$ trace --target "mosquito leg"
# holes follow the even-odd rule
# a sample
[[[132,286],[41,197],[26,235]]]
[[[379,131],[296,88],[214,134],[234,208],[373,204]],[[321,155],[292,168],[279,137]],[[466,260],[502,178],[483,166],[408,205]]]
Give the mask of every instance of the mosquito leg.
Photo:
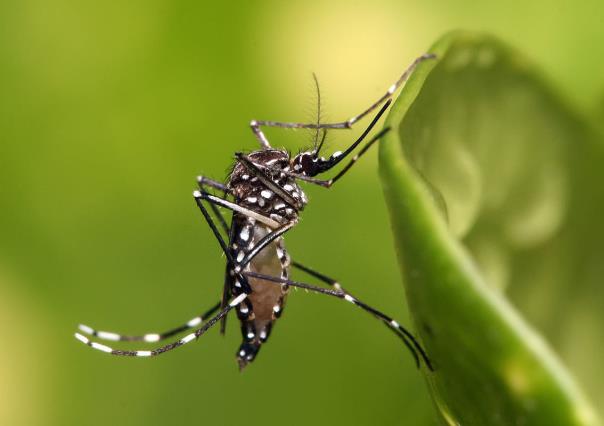
[[[207,186],[224,192],[224,199],[228,193],[228,189],[226,185],[203,176],[198,176],[197,180],[200,190],[207,193]],[[229,227],[224,217],[218,207],[214,203],[210,203],[210,206],[214,214],[218,219],[223,230],[228,234],[229,232]]]
[[[230,250],[208,211],[204,205],[202,200],[205,199],[211,202],[215,199],[225,201],[218,197],[211,196],[211,195],[204,192],[194,191],[194,195],[195,201],[220,245],[228,261],[227,264],[227,268],[231,271],[232,266],[236,264],[231,254]],[[240,274],[238,275],[241,279],[242,290],[246,293],[249,294],[252,290],[246,277]],[[204,198],[203,195],[212,198]],[[238,271],[234,273],[240,273]],[[261,215],[257,215],[262,217]]]
[[[229,191],[228,187],[222,183],[201,175],[197,177],[198,185],[201,191],[207,193],[207,188],[210,187],[223,192],[225,199]],[[232,264],[227,262],[221,300],[219,305],[220,309],[226,307],[231,294],[229,283],[230,280],[229,273]],[[228,225],[223,214],[215,203],[209,202],[211,208],[215,217],[217,217],[220,224],[225,233],[229,235],[229,240],[232,240],[231,230]],[[226,316],[221,319],[220,330],[220,334],[224,335],[226,330],[226,322],[227,318]]]
[[[197,181],[200,188],[201,189],[205,189],[206,186],[208,186],[221,191],[225,193],[228,193],[229,191],[228,187],[224,184],[220,182],[214,180],[201,175],[197,177]]]
[[[319,272],[313,269],[294,261],[292,262],[292,266],[316,278],[326,284],[331,286],[337,290],[341,291],[344,295],[345,300],[347,295],[351,298],[358,301],[358,299],[354,296],[347,290],[341,286],[341,285],[338,281]],[[384,318],[385,316],[378,312],[376,313],[369,311],[378,317],[378,318],[383,320],[387,319],[390,324],[386,324],[392,329],[392,319]],[[409,332],[401,326],[399,331],[414,341],[413,335],[412,337]],[[422,351],[418,346],[418,350]],[[361,301],[359,303],[364,305]],[[371,309],[369,306],[366,307]],[[428,362],[427,365],[430,366]]]
[[[327,289],[304,283],[249,271],[243,274],[249,277],[252,277],[283,284],[294,287],[302,288],[311,291],[336,297],[345,300],[377,317],[387,326],[396,333],[413,355],[419,368],[419,354],[429,370],[433,371],[432,365],[427,355],[422,347],[412,334],[393,319],[342,290],[335,290]]]
[[[318,279],[324,283],[333,287],[338,290],[348,293],[347,291],[342,288],[338,281],[323,274],[315,270],[301,264],[301,263],[292,260],[291,264],[293,267],[298,269]]]
[[[260,128],[262,124],[255,120],[250,121],[250,126],[252,130],[252,131],[258,140],[260,144],[263,149],[269,149],[271,148],[270,144],[268,140]]]
[[[219,309],[221,304],[219,302],[202,314],[193,318],[186,323],[172,329],[159,333],[147,333],[143,335],[124,335],[112,332],[97,330],[82,324],[78,326],[79,330],[84,333],[98,338],[102,340],[117,341],[133,341],[156,342],[160,341],[187,330],[195,327],[200,324],[208,317],[214,313]]]
[[[205,200],[209,202],[255,219],[274,229],[282,225],[276,221],[251,210],[245,208],[222,198],[215,196],[204,191],[194,191],[193,195],[198,205],[202,205],[202,200]]]
[[[329,129],[348,129],[352,127],[354,123],[360,120],[377,108],[388,99],[391,98],[396,91],[409,77],[419,63],[437,57],[432,54],[424,54],[414,60],[394,84],[390,86],[386,92],[367,109],[345,121],[336,123],[307,123],[285,122],[256,120],[252,120],[250,124],[254,133],[264,147],[270,147],[260,128],[260,126],[286,128],[309,128],[314,129],[318,128]]]
[[[117,356],[124,356],[143,357],[156,356],[177,348],[197,339],[224,317],[234,308],[240,304],[248,295],[243,293],[230,301],[230,303],[217,314],[205,323],[201,328],[177,341],[152,350],[116,350],[104,345],[91,340],[79,333],[75,333],[75,337],[83,343],[95,349]]]

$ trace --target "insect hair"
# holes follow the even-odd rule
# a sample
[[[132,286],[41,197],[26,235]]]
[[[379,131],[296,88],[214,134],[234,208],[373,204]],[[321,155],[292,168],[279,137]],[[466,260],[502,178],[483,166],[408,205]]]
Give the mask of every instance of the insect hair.
[[[316,92],[317,98],[317,110],[316,121],[317,127],[315,131],[314,140],[314,152],[318,152],[319,146],[318,146],[320,130],[319,126],[321,118],[321,93],[319,84],[318,79],[316,73],[313,72],[312,74],[315,85]]]

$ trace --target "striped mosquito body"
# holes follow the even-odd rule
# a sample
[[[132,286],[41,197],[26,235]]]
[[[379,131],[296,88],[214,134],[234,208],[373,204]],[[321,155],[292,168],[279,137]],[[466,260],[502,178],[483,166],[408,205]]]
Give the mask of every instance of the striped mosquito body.
[[[224,333],[228,314],[234,309],[240,322],[243,340],[236,355],[241,370],[255,359],[261,347],[269,338],[275,322],[283,313],[289,288],[296,287],[343,300],[374,316],[392,331],[409,350],[419,367],[422,361],[428,369],[432,370],[430,359],[414,336],[394,319],[353,296],[337,281],[298,262],[292,260],[285,247],[284,235],[298,224],[299,215],[309,201],[299,183],[313,184],[325,188],[330,188],[351,169],[355,162],[390,129],[384,129],[365,141],[371,131],[389,106],[394,93],[406,80],[418,63],[435,56],[427,53],[417,58],[385,93],[367,109],[346,121],[334,123],[300,123],[252,120],[250,126],[260,145],[260,149],[247,154],[235,153],[235,166],[224,184],[203,176],[198,177],[198,189],[193,194],[195,202],[226,257],[226,270],[221,300],[205,312],[170,330],[133,336],[97,330],[81,324],[75,338],[85,344],[100,351],[120,356],[147,357],[156,356],[194,341],[219,322]],[[315,146],[292,157],[287,151],[272,148],[262,129],[264,127],[316,129]],[[343,152],[334,152],[326,158],[320,155],[327,130],[347,129],[378,108],[379,110],[362,134]],[[132,350],[114,349],[95,340],[157,342],[194,329],[179,339],[154,349]],[[294,268],[324,283],[328,288],[292,280],[290,276],[290,268]],[[316,177],[331,170],[346,159],[345,165],[330,179],[321,179]],[[230,223],[224,213],[226,209],[231,211]],[[364,140],[364,144],[355,155],[351,155]]]
[[[290,169],[290,159],[287,152],[272,149],[253,152],[247,156],[248,160],[261,166],[274,186],[269,186],[242,162],[236,164],[227,182],[227,187],[233,196],[236,204],[269,218],[281,225],[297,223],[299,212],[307,202],[306,196],[293,177],[286,174]],[[228,269],[226,284],[231,295],[240,295],[243,291],[242,285],[234,268],[239,268],[238,272],[264,274],[288,280],[291,260],[285,248],[283,237],[278,237],[260,251],[246,264],[243,264],[259,242],[273,232],[274,228],[242,213],[234,212],[231,222],[229,249],[235,263]],[[247,299],[238,306],[237,313],[240,321],[243,341],[237,353],[240,368],[244,367],[255,358],[262,344],[267,341],[274,323],[282,314],[289,287],[285,284],[278,286],[273,282],[255,277],[247,277],[252,291]],[[273,188],[278,188],[292,198],[290,199],[278,195]]]

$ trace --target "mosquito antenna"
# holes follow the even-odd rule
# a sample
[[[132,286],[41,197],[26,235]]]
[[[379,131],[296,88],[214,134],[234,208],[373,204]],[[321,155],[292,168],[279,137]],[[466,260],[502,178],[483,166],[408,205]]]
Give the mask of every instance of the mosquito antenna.
[[[317,156],[321,150],[326,138],[327,130],[328,129],[324,128],[321,140],[318,146],[318,148],[317,146],[314,153],[316,157]]]
[[[320,148],[320,145],[318,147],[319,139],[320,128],[321,108],[321,94],[318,79],[314,71],[312,74],[315,85],[317,96],[317,114],[316,125],[317,123],[316,130],[314,140],[314,152],[317,153]],[[321,144],[322,145],[324,138],[324,136]]]

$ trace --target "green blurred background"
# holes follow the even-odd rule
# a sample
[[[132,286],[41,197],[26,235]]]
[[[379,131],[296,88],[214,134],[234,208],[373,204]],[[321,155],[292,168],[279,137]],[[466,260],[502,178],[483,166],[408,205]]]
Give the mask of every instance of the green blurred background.
[[[257,147],[248,125],[250,119],[312,120],[317,106],[310,72],[317,72],[324,93],[324,120],[348,118],[381,94],[407,64],[445,31],[455,28],[488,30],[521,49],[541,67],[583,113],[594,114],[601,107],[604,81],[604,4],[600,1],[567,2],[379,1],[201,3],[182,1],[74,2],[61,0],[6,0],[0,3],[0,325],[4,345],[0,355],[0,425],[305,424],[433,424],[435,419],[424,382],[398,341],[369,317],[336,300],[301,292],[292,293],[284,316],[256,362],[240,375],[234,357],[241,336],[233,320],[224,339],[215,330],[196,343],[156,359],[116,359],[85,348],[72,337],[78,322],[121,332],[156,331],[179,324],[214,303],[220,295],[225,260],[191,199],[197,173],[224,179],[234,151]],[[409,323],[373,152],[332,191],[309,187],[310,204],[299,227],[288,235],[288,246],[293,257],[339,279],[354,293]],[[267,131],[273,144],[294,150],[311,143],[309,132]],[[355,131],[329,136],[329,149],[341,149],[353,138]],[[597,400],[598,389],[590,384],[587,391]]]

